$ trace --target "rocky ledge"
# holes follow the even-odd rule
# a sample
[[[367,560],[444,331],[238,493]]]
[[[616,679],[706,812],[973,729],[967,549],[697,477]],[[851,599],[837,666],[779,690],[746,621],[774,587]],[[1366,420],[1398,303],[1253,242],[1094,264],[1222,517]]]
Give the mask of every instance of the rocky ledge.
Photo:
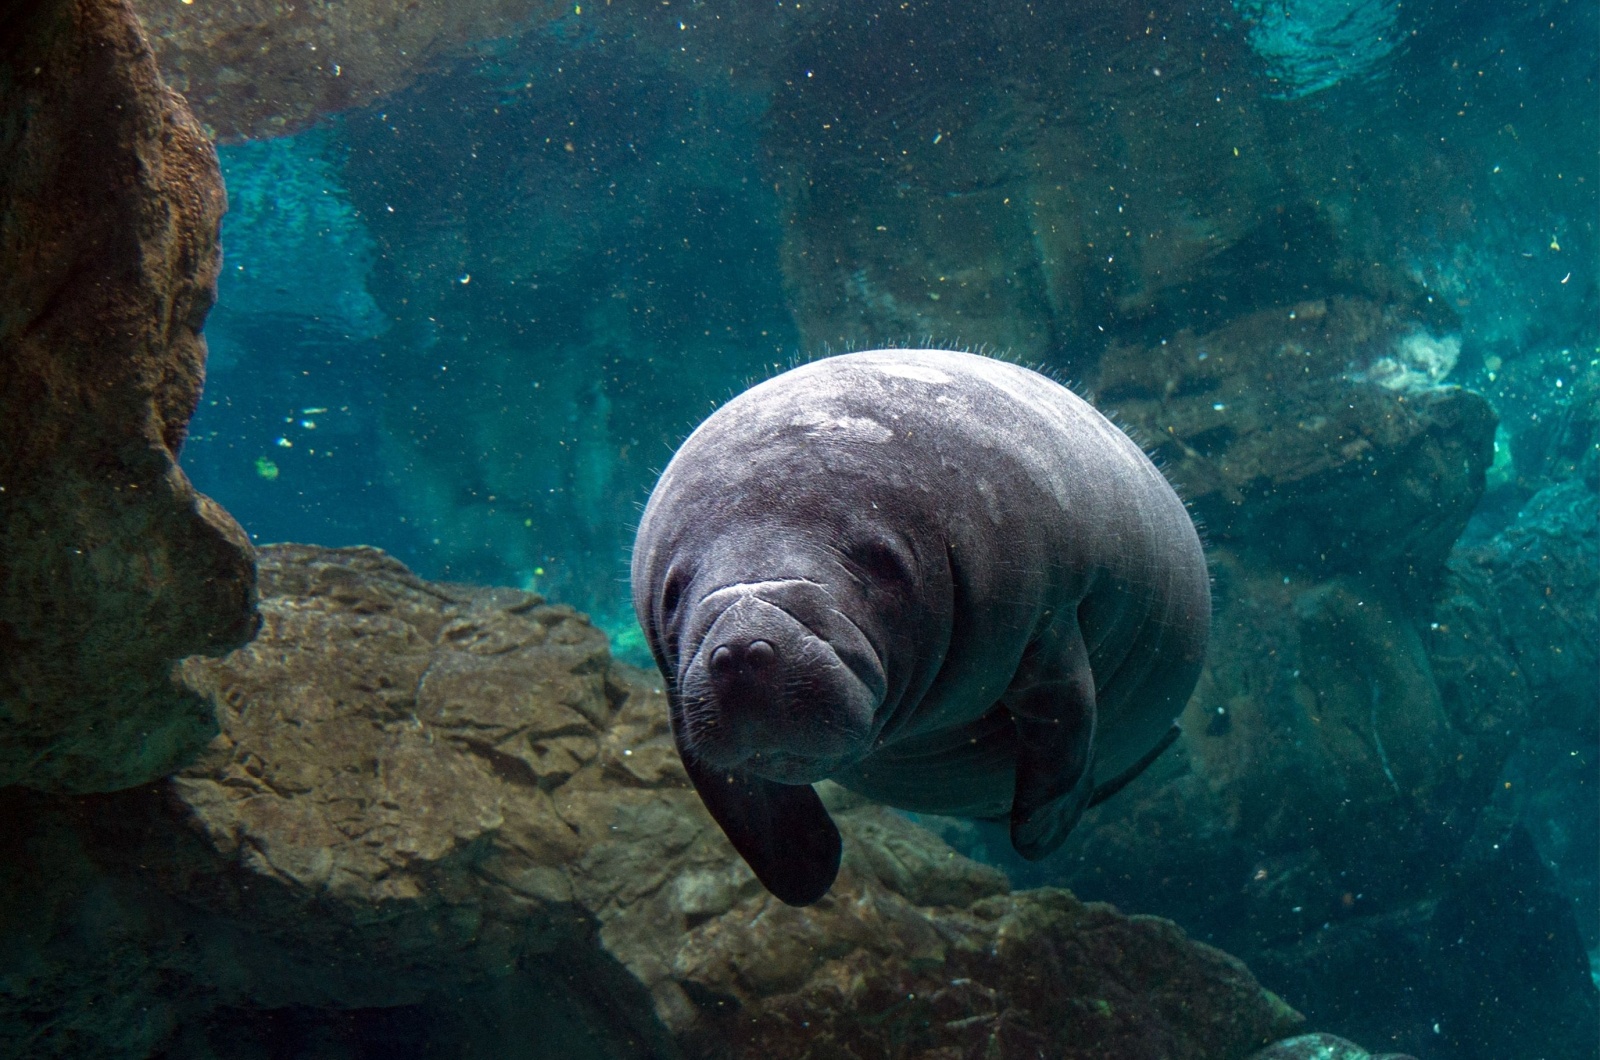
[[[673,751],[658,682],[610,659],[605,638],[583,616],[524,592],[423,582],[381,551],[289,546],[261,551],[262,634],[227,658],[186,661],[181,679],[216,708],[221,731],[200,760],[163,783],[100,797],[1,794],[0,919],[28,928],[8,933],[0,997],[0,1050],[10,1055],[240,1057],[293,1040],[343,1056],[387,1033],[463,1055],[1024,1057],[1243,1057],[1298,1030],[1301,1018],[1232,958],[1157,918],[1127,915],[1054,889],[1011,893],[1001,873],[963,857],[897,814],[830,792],[847,842],[844,867],[833,893],[812,909],[787,908],[764,893],[700,806]]]

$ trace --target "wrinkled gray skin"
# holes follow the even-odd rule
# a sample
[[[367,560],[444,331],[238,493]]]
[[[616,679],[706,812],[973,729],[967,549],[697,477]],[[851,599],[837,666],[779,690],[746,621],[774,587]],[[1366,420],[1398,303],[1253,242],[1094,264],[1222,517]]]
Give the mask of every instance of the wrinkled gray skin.
[[[838,864],[838,836],[809,783],[828,777],[875,800],[917,811],[1010,820],[1013,843],[1023,856],[1039,859],[1061,844],[1085,807],[1130,779],[1162,750],[1199,674],[1210,625],[1208,577],[1200,544],[1186,508],[1141,450],[1091,406],[1054,381],[1013,364],[960,352],[885,349],[822,359],[766,381],[720,408],[687,439],[659,479],[637,532],[632,571],[635,610],[668,685],[676,744],[705,803],[765,885],[786,902],[805,905],[827,892]]]

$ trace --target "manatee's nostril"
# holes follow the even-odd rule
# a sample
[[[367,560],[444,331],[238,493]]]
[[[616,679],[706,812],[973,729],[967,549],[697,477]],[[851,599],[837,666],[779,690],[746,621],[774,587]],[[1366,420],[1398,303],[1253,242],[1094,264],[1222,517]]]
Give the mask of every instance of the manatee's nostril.
[[[714,676],[723,680],[735,680],[757,676],[771,670],[776,660],[776,650],[769,641],[759,639],[746,643],[732,642],[721,645],[714,649],[709,658],[709,669]]]
[[[764,640],[755,640],[747,647],[746,656],[749,666],[754,669],[763,669],[771,666],[775,659],[775,650],[769,642]]]

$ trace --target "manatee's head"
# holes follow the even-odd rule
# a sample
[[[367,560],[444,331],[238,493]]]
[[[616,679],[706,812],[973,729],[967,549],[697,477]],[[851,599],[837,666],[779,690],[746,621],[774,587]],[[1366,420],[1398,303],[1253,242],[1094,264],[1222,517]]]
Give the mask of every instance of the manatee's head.
[[[884,723],[887,705],[905,683],[896,674],[906,638],[895,628],[915,577],[913,556],[907,544],[880,533],[845,549],[823,540],[818,528],[774,535],[769,527],[678,547],[636,585],[640,617],[673,694],[673,731],[681,754],[717,769],[735,770],[784,784],[808,784],[866,756]]]

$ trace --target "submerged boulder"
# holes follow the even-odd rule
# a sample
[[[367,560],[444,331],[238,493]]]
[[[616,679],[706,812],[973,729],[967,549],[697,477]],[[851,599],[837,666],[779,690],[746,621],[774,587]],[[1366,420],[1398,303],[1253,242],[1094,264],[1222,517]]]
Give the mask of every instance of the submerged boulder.
[[[527,593],[424,582],[377,550],[274,546],[262,551],[263,634],[227,659],[187,661],[183,680],[216,706],[223,728],[203,758],[164,784],[89,800],[25,795],[7,810],[9,850],[29,850],[63,880],[36,929],[13,940],[15,974],[0,981],[0,1027],[77,1055],[118,1055],[132,1005],[102,1006],[118,989],[141,997],[145,1043],[214,1042],[223,1023],[262,1031],[268,1011],[339,1040],[341,1011],[365,1021],[384,1008],[436,1043],[494,1043],[495,1056],[668,1056],[955,1055],[1239,1058],[1298,1029],[1299,1016],[1256,983],[1243,965],[1158,918],[1132,917],[1054,889],[1012,894],[1000,872],[966,859],[899,815],[830,791],[847,845],[835,890],[808,910],[781,905],[761,888],[700,806],[671,744],[663,695],[654,677],[610,661],[605,638],[580,615]],[[0,872],[0,912],[37,893],[32,873]],[[536,1017],[548,1029],[523,1042],[493,1036]],[[119,910],[112,924],[86,916],[96,904]],[[121,932],[134,946],[83,945]]]
[[[1600,823],[1593,813],[1600,692],[1595,676],[1600,670],[1600,496],[1584,481],[1574,480],[1545,488],[1531,498],[1509,525],[1493,537],[1460,546],[1451,558],[1440,601],[1428,633],[1428,652],[1445,707],[1458,727],[1496,750],[1504,762],[1479,831],[1494,838],[1516,821],[1527,828],[1544,862],[1560,868],[1556,878],[1577,912],[1582,935],[1591,950],[1600,938],[1600,912],[1592,898],[1600,888]]]
[[[0,14],[0,371],[0,759],[0,784],[83,792],[137,785],[168,773],[205,745],[215,730],[208,704],[170,681],[171,666],[191,653],[225,653],[255,630],[253,557],[247,537],[226,512],[194,490],[175,462],[203,380],[206,348],[199,329],[214,299],[223,191],[213,150],[180,98],[164,87],[132,11],[123,0],[29,0]]]

